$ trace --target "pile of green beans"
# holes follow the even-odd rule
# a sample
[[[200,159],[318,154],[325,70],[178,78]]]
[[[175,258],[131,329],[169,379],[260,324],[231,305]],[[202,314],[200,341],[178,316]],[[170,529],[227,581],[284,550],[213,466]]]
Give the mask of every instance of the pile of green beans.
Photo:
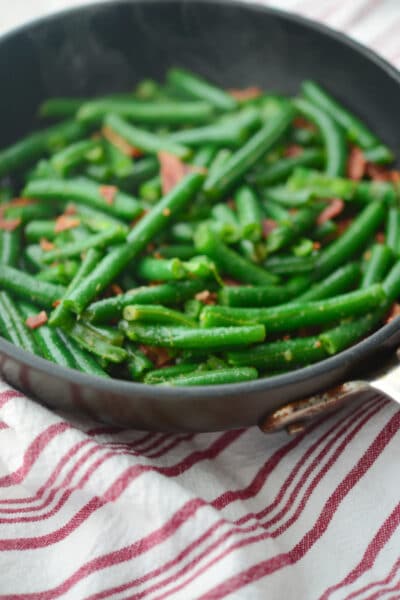
[[[102,377],[113,377],[151,385],[196,386],[241,382],[282,373],[318,362],[358,342],[386,322],[400,296],[400,233],[399,174],[389,165],[395,159],[390,149],[352,112],[316,82],[306,80],[295,98],[263,92],[237,95],[183,68],[168,70],[165,85],[151,80],[142,81],[133,91],[96,98],[49,98],[37,108],[42,128],[0,151],[0,335],[15,345],[59,365]],[[358,155],[357,175],[352,161]]]

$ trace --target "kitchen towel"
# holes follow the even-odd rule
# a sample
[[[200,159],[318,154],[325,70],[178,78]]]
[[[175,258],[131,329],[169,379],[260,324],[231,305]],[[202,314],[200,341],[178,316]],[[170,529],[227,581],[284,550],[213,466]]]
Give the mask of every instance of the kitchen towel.
[[[88,599],[209,600],[224,598],[247,600],[400,599],[400,412],[393,402],[377,397],[317,422],[293,439],[284,432],[265,437],[257,428],[206,434],[159,434],[117,429],[82,418],[48,410],[0,381],[0,598],[12,600]],[[267,3],[329,23],[367,44],[396,64],[400,66],[400,3],[396,0],[282,0]],[[51,0],[0,0],[2,30],[37,15],[64,7],[66,2]]]

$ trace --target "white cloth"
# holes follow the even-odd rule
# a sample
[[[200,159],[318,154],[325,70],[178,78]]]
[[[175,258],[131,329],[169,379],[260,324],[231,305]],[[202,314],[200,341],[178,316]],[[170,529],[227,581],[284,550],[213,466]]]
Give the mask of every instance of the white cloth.
[[[171,435],[117,430],[79,418],[53,413],[0,383],[0,598],[24,600],[71,599],[164,599],[183,600],[220,598],[286,600],[400,599],[400,490],[399,485],[400,413],[392,402],[377,398],[328,418],[292,440],[284,432],[266,438],[256,429],[197,435]],[[400,19],[400,3],[395,0],[283,0],[269,3],[326,21],[365,42],[394,62],[400,62],[400,39],[396,34]],[[32,16],[60,8],[67,3],[60,0],[0,0],[1,28],[7,28]]]

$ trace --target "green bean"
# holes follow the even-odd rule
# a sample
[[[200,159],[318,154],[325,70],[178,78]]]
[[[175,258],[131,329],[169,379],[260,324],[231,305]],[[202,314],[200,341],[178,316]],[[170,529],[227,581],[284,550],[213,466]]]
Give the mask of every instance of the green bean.
[[[315,266],[316,272],[316,276],[320,278],[327,275],[344,262],[352,258],[370,239],[381,223],[385,215],[385,207],[384,203],[376,202],[371,202],[353,221],[346,231],[337,239],[321,251],[317,257]]]
[[[259,186],[272,185],[286,180],[293,172],[297,167],[321,167],[324,163],[325,156],[323,150],[311,148],[305,150],[298,155],[289,157],[282,158],[250,174],[248,178],[250,182]]]
[[[146,323],[163,323],[175,325],[180,325],[188,327],[196,327],[196,322],[183,313],[175,310],[169,309],[161,305],[128,305],[123,310],[123,318],[127,321],[140,321]]]
[[[185,269],[180,259],[176,258],[168,259],[160,259],[148,257],[145,257],[138,262],[135,268],[136,274],[142,279],[153,281],[169,281],[178,279],[182,279],[185,277],[186,273]]]
[[[205,327],[225,326],[232,325],[238,326],[263,323],[269,333],[292,331],[301,327],[305,327],[322,325],[339,319],[361,315],[377,307],[387,299],[382,286],[376,284],[364,290],[359,290],[327,299],[310,302],[294,302],[289,304],[267,308],[234,308],[222,306],[208,306],[203,309],[200,318],[201,324]]]
[[[17,265],[18,258],[20,253],[20,233],[18,229],[12,231],[8,231],[0,230],[0,264],[3,264],[14,267]]]
[[[68,118],[73,117],[81,106],[87,99],[81,98],[63,98],[50,98],[42,103],[39,108],[39,114],[41,117],[62,118]]]
[[[287,208],[298,208],[310,203],[317,195],[308,189],[292,189],[287,185],[273,187],[264,189],[262,193],[267,203],[272,202]]]
[[[185,314],[189,316],[191,318],[197,321],[204,306],[204,304],[200,301],[194,298],[193,299],[187,300],[184,304],[184,310]]]
[[[315,228],[312,234],[313,239],[317,241],[324,241],[328,237],[333,235],[337,233],[338,228],[336,223],[332,220],[327,220],[322,223]]]
[[[64,285],[67,285],[77,273],[79,266],[76,261],[65,261],[65,262],[52,266],[42,270],[37,274],[35,276],[37,280]]]
[[[345,130],[348,137],[351,141],[358,144],[364,149],[368,149],[380,144],[378,138],[356,117],[336,100],[332,97],[316,83],[311,81],[305,81],[302,85],[302,91],[306,98],[328,114]]]
[[[242,234],[244,238],[255,242],[260,240],[262,235],[261,216],[261,208],[259,204],[258,199],[254,191],[248,186],[241,186],[236,192],[234,197],[237,211],[238,219],[242,229]]]
[[[167,101],[161,102],[137,101],[130,99],[126,101],[109,98],[91,100],[82,105],[77,114],[77,120],[85,122],[99,122],[107,115],[111,113],[119,116],[138,124],[149,125],[194,125],[207,122],[213,116],[214,110],[210,103],[204,102],[187,102]]]
[[[72,204],[67,204],[67,208],[74,207],[77,217],[86,225],[91,229],[95,231],[100,231],[112,227],[126,228],[128,232],[127,224],[121,219],[113,216],[101,210],[82,204]],[[74,228],[71,233],[77,230],[79,228]]]
[[[386,244],[392,251],[397,256],[400,252],[400,212],[397,207],[393,206],[388,209],[386,225],[386,233],[385,238]]]
[[[198,255],[183,263],[184,268],[186,273],[189,277],[194,277],[202,279],[207,279],[214,276],[217,281],[220,281],[219,274],[216,267],[215,263],[206,256]]]
[[[110,142],[106,139],[104,139],[103,142],[108,163],[113,175],[116,179],[129,177],[132,173],[134,167],[134,163],[131,157],[122,152],[117,146]]]
[[[66,121],[41,131],[36,132],[8,147],[0,151],[0,177],[25,167],[32,162],[57,147],[61,147],[84,136],[87,128],[83,125],[74,121]]]
[[[263,207],[268,218],[272,219],[278,223],[284,223],[290,220],[290,214],[287,209],[271,200],[263,202]]]
[[[91,353],[113,363],[118,363],[122,362],[127,358],[128,354],[126,350],[108,342],[102,335],[98,335],[93,329],[80,322],[76,322],[68,332],[69,336],[76,341],[79,345],[90,353]]]
[[[284,371],[292,370],[300,366],[307,365],[320,361],[326,357],[327,353],[322,344],[317,336],[313,336],[279,341],[259,345],[252,348],[251,353],[251,364],[264,370],[277,371],[286,370]],[[249,364],[249,352],[238,350],[229,352],[227,355],[229,363],[238,367]]]
[[[162,189],[161,178],[159,175],[155,175],[155,176],[142,183],[139,188],[139,196],[148,202],[153,203],[161,198],[162,194]]]
[[[161,304],[173,305],[181,303],[203,289],[204,289],[204,282],[197,280],[174,283],[168,283],[155,286],[141,287],[131,290],[125,294],[101,300],[89,305],[84,315],[89,320],[95,322],[105,322],[117,318],[121,315],[123,308],[131,304]]]
[[[46,263],[51,263],[55,261],[62,260],[73,257],[77,257],[91,248],[97,248],[101,249],[113,244],[124,241],[126,237],[126,231],[119,227],[114,227],[89,236],[85,239],[74,242],[67,243],[60,247],[45,252],[43,256],[43,261]]]
[[[308,129],[301,127],[297,127],[292,130],[291,135],[291,141],[296,144],[303,146],[308,146],[320,143],[320,137],[318,132]]]
[[[240,238],[242,233],[237,219],[235,214],[228,205],[222,203],[212,206],[211,213],[213,220],[210,224],[211,227],[224,242],[231,243],[237,242]]]
[[[12,206],[4,208],[4,216],[8,219],[19,219],[22,225],[34,219],[38,219],[50,217],[54,214],[55,210],[54,206],[45,205],[40,203],[33,202],[25,205],[17,206]]]
[[[232,155],[232,151],[226,148],[221,148],[218,152],[215,157],[209,168],[208,173],[209,176],[214,176],[218,171],[226,162]]]
[[[240,112],[231,117],[222,119],[216,123],[195,128],[187,129],[173,133],[169,137],[170,141],[192,147],[197,147],[206,144],[212,144],[216,146],[221,147],[226,151],[228,148],[240,146],[247,138],[249,134],[260,126],[260,118],[259,111],[253,108],[245,108]],[[220,157],[215,166],[211,165],[211,171],[215,171],[222,161]],[[226,158],[226,152],[221,156]]]
[[[383,280],[393,262],[393,252],[387,245],[379,244],[374,244],[369,252],[370,256],[366,262],[364,273],[360,285],[361,288],[366,288]]]
[[[212,162],[217,151],[216,147],[211,144],[207,144],[201,147],[200,147],[191,160],[191,164],[198,167],[205,168],[209,168]]]
[[[71,368],[76,368],[76,363],[73,357],[62,341],[57,330],[53,330],[45,324],[33,330],[33,336],[36,344],[39,350],[38,354],[44,358],[61,366]],[[26,302],[19,302],[19,308],[26,319],[37,314],[37,308]]]
[[[234,110],[237,106],[236,100],[226,92],[198,76],[193,74],[187,70],[175,68],[169,70],[167,74],[167,81],[175,88],[189,96],[200,100],[204,100],[218,109],[224,111]]]
[[[379,164],[386,164],[394,162],[394,156],[392,151],[386,146],[381,144],[368,149],[364,149],[363,153],[365,160],[372,163]]]
[[[121,321],[120,326],[128,338],[134,341],[155,346],[160,346],[170,348],[220,350],[235,346],[241,346],[262,341],[265,337],[265,329],[262,325],[258,325],[246,327],[219,327],[206,329],[182,327],[168,327],[160,325],[144,325],[128,323],[127,321]]]
[[[182,375],[173,379],[169,379],[161,383],[161,385],[168,385],[178,387],[217,385],[236,383],[257,379],[258,375],[257,370],[251,367],[233,368],[220,369],[213,371],[206,371],[199,373],[194,373],[186,375]]]
[[[31,332],[25,325],[24,320],[13,300],[7,292],[1,290],[0,295],[0,311],[2,314],[2,319],[5,324],[7,333],[9,338],[12,343],[31,353],[36,354],[37,352],[37,348]]]
[[[212,259],[221,271],[243,282],[258,285],[267,285],[275,282],[278,280],[265,270],[253,264],[241,256],[235,251],[229,248],[215,236],[210,228],[204,227],[200,227],[196,233],[195,240],[195,246],[197,250]]]
[[[352,288],[357,286],[360,278],[360,266],[356,263],[349,263],[340,267],[323,280],[315,284],[296,298],[295,302],[307,302],[321,300],[334,297]]]
[[[119,177],[116,182],[122,189],[135,188],[142,182],[156,175],[159,169],[158,160],[153,155],[134,162],[130,174],[123,177]]]
[[[239,149],[232,156],[213,177],[208,177],[203,188],[206,195],[211,198],[217,199],[224,195],[240,180],[247,170],[263,156],[284,134],[288,128],[292,119],[293,114],[292,109],[289,105],[283,105],[281,111],[275,117],[270,120]]]
[[[92,323],[84,322],[86,329],[89,333],[102,338],[102,340],[112,345],[118,346],[122,346],[124,341],[124,337],[123,333],[113,326],[105,325],[93,325]]]
[[[33,220],[26,224],[24,231],[25,237],[27,241],[32,243],[37,242],[44,238],[48,240],[53,240],[56,236],[55,228],[55,224],[54,220]]]
[[[199,363],[183,363],[185,364],[180,364],[169,367],[164,367],[159,369],[155,369],[148,371],[144,377],[144,383],[151,384],[157,384],[167,382],[171,379],[181,375],[185,375],[189,373],[193,373],[199,369]]]
[[[290,255],[288,256],[285,255],[281,256],[273,256],[267,259],[264,264],[265,268],[271,273],[277,275],[283,275],[290,276],[302,274],[310,274],[315,270],[316,256],[312,255],[311,256],[299,257]]]
[[[174,245],[169,245],[160,247],[159,251],[160,255],[164,258],[178,258],[182,260],[188,260],[196,256],[197,252],[193,245],[186,244],[180,244]]]
[[[47,307],[51,307],[54,302],[62,297],[65,291],[64,287],[45,282],[39,281],[34,277],[20,270],[2,264],[0,271],[0,286],[10,292],[24,299],[29,299],[40,306]]]
[[[312,207],[306,207],[298,210],[295,214],[290,216],[290,220],[284,223],[282,223],[268,234],[266,241],[266,248],[268,253],[272,253],[294,243],[298,238],[300,236],[310,230],[315,222],[318,213],[322,210],[322,206],[314,206]]]
[[[193,240],[194,234],[196,230],[196,223],[180,222],[173,225],[171,229],[171,234],[174,239],[180,242],[192,242]]]
[[[71,281],[61,299],[61,301],[51,313],[49,319],[49,325],[52,327],[63,326],[70,320],[71,316],[65,305],[64,301],[69,295],[87,276],[93,269],[100,259],[101,255],[99,251],[94,249],[89,249],[86,254],[77,273]]]
[[[107,254],[89,276],[74,290],[66,302],[72,311],[79,314],[99,292],[105,288],[127,265],[159,232],[163,230],[173,217],[182,210],[199,189],[203,182],[204,176],[198,173],[188,175],[148,213],[138,222],[128,235],[127,242],[123,247],[116,248]]]
[[[310,285],[310,278],[303,276],[298,276],[291,282],[284,286],[259,286],[255,287],[239,286],[226,286],[221,289],[218,294],[219,302],[223,305],[234,307],[251,307],[272,306],[282,304],[295,297]]]
[[[190,154],[190,150],[184,146],[157,135],[136,127],[128,123],[116,114],[108,114],[104,120],[104,124],[134,147],[151,154],[156,154],[161,151],[169,152],[176,155],[181,158],[187,158]]]
[[[335,327],[322,333],[319,337],[319,339],[323,347],[329,355],[335,354],[354,344],[373,330],[381,319],[383,315],[382,309],[377,309],[379,310],[360,318],[352,320],[347,320]]]
[[[87,374],[108,378],[108,374],[102,369],[92,355],[82,348],[80,347],[78,343],[61,330],[58,330],[58,334],[65,347],[70,353],[75,361],[76,367],[79,370]]]
[[[382,285],[388,300],[387,303],[388,306],[396,300],[400,295],[400,261],[397,261],[393,266],[385,278]]]
[[[110,189],[113,197],[108,201],[106,197],[102,194],[103,188],[96,183],[83,177],[66,181],[54,179],[46,179],[29,182],[23,191],[25,197],[49,201],[57,200],[64,202],[71,201],[101,210],[113,216],[129,220],[138,217],[142,212],[142,207],[137,199],[121,191]]]
[[[91,156],[101,156],[102,150],[100,143],[98,141],[89,139],[90,140],[82,140],[74,143],[59,151],[53,155],[50,162],[55,171],[57,171],[64,178],[71,170],[85,162]]]
[[[134,380],[140,379],[146,371],[148,371],[154,368],[154,365],[150,359],[140,350],[130,343],[126,345],[128,353],[127,367],[130,377]]]
[[[307,100],[299,98],[294,100],[294,104],[297,109],[303,115],[317,126],[323,140],[326,155],[325,170],[328,175],[335,176],[343,175],[345,171],[346,161],[346,151],[345,138],[341,128],[329,114]]]

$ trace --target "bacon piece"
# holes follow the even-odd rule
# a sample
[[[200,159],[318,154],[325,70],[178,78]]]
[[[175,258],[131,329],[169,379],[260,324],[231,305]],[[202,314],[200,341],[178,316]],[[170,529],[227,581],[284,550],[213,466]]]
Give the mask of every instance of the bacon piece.
[[[252,86],[242,89],[229,89],[228,92],[233,98],[239,101],[244,101],[254,99],[260,97],[263,93],[262,89],[256,86]]]
[[[313,244],[313,249],[315,250],[319,250],[321,247],[321,243],[318,241],[314,241]]]
[[[80,219],[71,217],[67,215],[63,214],[56,218],[55,225],[54,229],[55,233],[59,233],[64,231],[78,227],[80,224]]]
[[[33,315],[27,318],[25,322],[28,328],[33,329],[35,329],[47,323],[48,319],[47,314],[45,311],[41,311],[41,312],[35,315]]]
[[[61,304],[61,300],[60,299],[58,299],[56,300],[52,303],[53,308],[54,307],[55,308]]]
[[[161,150],[158,154],[158,158],[160,163],[160,171],[162,187],[162,191],[164,195],[170,192],[188,173],[192,171],[191,167],[182,162],[179,158],[172,154]]]
[[[368,163],[366,171],[369,177],[374,181],[381,181],[386,182],[399,183],[400,179],[400,171],[396,170],[392,170],[380,165],[373,163]]]
[[[317,224],[320,225],[331,219],[333,219],[343,212],[345,205],[342,199],[338,198],[333,198],[330,202],[326,208],[320,213],[317,219]]]
[[[267,238],[270,233],[277,227],[277,223],[275,220],[271,219],[263,219],[262,222],[262,228],[263,238]]]
[[[139,157],[143,154],[141,150],[131,145],[123,138],[113,131],[110,127],[104,126],[102,129],[102,135],[112,144],[116,147],[124,154],[130,157]]]
[[[21,224],[21,220],[20,218],[10,219],[5,219],[0,216],[0,230],[9,231],[13,231]]]
[[[142,344],[139,345],[139,349],[153,362],[156,367],[160,367],[164,366],[170,362],[171,358],[167,349],[159,347],[155,347]]]
[[[195,295],[195,299],[207,305],[215,305],[217,302],[217,294],[208,290],[203,290]]]
[[[348,177],[353,180],[357,181],[361,180],[365,176],[368,164],[361,149],[357,146],[352,146],[349,155],[347,163],[346,172]]]
[[[40,246],[43,251],[49,251],[54,249],[55,245],[55,244],[45,238],[41,238],[40,241]]]
[[[388,323],[390,322],[397,317],[400,316],[400,304],[396,303],[394,303],[391,307],[389,312],[386,318],[385,322]]]
[[[298,156],[302,154],[304,150],[302,146],[295,144],[291,144],[285,148],[283,153],[285,157],[294,157]]]
[[[113,282],[110,287],[113,294],[114,295],[116,296],[124,294],[122,289],[118,284],[114,283]]]
[[[379,243],[384,244],[386,239],[385,234],[384,232],[380,231],[375,234],[375,239],[377,243]]]
[[[99,191],[100,195],[104,198],[107,204],[112,205],[114,201],[115,197],[118,192],[118,188],[116,186],[110,185],[102,185],[100,186],[99,187]]]

